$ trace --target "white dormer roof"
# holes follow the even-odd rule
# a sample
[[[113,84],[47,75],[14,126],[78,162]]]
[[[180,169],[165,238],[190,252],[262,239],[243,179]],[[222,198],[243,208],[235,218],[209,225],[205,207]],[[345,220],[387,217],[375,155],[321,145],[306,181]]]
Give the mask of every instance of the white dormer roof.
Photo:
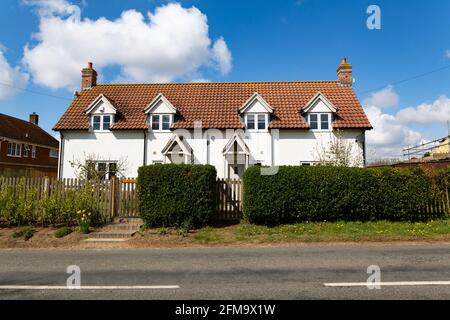
[[[318,92],[305,106],[305,107],[300,111],[304,113],[313,111],[317,108],[320,109],[316,111],[322,112],[326,112],[324,111],[336,113],[337,110],[335,106],[320,92]]]
[[[100,94],[86,109],[86,114],[99,113],[115,114],[119,112],[114,102],[103,94]]]
[[[145,107],[144,111],[146,114],[151,113],[175,113],[178,111],[177,110],[167,98],[161,93],[159,93],[156,97],[150,104]]]
[[[223,150],[223,155],[229,154],[235,142],[236,142],[241,149],[243,154],[250,154],[250,151],[248,147],[240,135],[239,135],[237,131],[228,142],[225,146]]]
[[[240,113],[249,112],[254,108],[260,107],[259,108],[258,112],[264,111],[263,112],[273,113],[273,108],[262,98],[263,97],[256,92],[243,104],[243,106],[239,109]]]

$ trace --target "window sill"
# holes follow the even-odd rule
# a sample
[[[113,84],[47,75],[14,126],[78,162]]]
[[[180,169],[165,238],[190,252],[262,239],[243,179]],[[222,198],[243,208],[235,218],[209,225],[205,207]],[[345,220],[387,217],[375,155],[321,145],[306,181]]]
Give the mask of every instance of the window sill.
[[[12,155],[7,154],[7,157],[14,158],[22,158],[22,156]]]

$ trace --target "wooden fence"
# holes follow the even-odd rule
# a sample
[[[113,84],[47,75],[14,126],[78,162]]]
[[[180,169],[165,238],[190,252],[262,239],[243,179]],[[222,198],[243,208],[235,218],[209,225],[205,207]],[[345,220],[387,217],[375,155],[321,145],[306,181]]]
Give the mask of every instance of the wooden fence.
[[[116,217],[139,217],[137,188],[135,179],[114,179],[97,182],[78,179],[63,179],[59,180],[47,177],[31,178],[10,178],[0,177],[0,187],[5,184],[11,186],[17,192],[26,192],[33,189],[35,201],[39,201],[46,196],[55,195],[58,201],[64,200],[67,196],[69,190],[79,190],[85,187],[91,188],[96,202],[103,216],[109,219]],[[217,200],[218,220],[239,220],[242,215],[242,183],[240,180],[222,179],[217,179]]]
[[[67,196],[69,190],[78,190],[87,186],[91,188],[96,202],[101,212],[106,218],[121,217],[139,217],[137,189],[135,179],[115,179],[98,182],[75,179],[63,179],[59,180],[47,177],[43,178],[10,178],[0,177],[0,187],[5,184],[13,187],[16,192],[27,192],[27,190],[34,190],[34,195],[36,202],[48,195],[56,194],[57,199],[63,201]],[[217,179],[216,190],[217,200],[217,220],[239,220],[242,218],[243,196],[243,185],[241,180],[235,179]],[[449,189],[443,191],[441,199],[430,204],[424,209],[422,213],[448,213],[450,216],[450,208]]]

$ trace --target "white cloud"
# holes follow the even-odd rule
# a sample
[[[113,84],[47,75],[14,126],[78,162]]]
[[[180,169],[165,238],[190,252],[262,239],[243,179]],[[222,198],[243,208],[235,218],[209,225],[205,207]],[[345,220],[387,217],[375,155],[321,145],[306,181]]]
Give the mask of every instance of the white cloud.
[[[21,71],[19,67],[11,67],[7,61],[4,55],[4,47],[0,44],[0,100],[12,97],[18,93],[20,88],[25,87],[28,81],[29,76]]]
[[[218,68],[222,75],[228,74],[231,70],[232,64],[232,58],[230,50],[229,50],[227,45],[222,36],[214,43],[212,50],[213,55],[213,59],[216,63]]]
[[[401,110],[397,113],[396,118],[400,123],[406,123],[404,124],[413,123],[425,124],[438,123],[445,123],[450,120],[450,99],[444,95],[440,97],[432,103],[423,103],[416,107],[411,107],[405,108]]]
[[[398,106],[399,100],[399,96],[391,85],[385,88],[372,94],[364,101],[365,107],[365,111],[374,129],[366,133],[367,145],[367,156],[369,160],[375,160],[387,158],[401,158],[402,154],[402,149],[407,146],[419,144],[423,139],[422,134],[408,127],[408,123],[399,121],[398,116],[394,114],[383,113],[382,109]]]
[[[79,20],[80,16],[80,8],[77,6],[72,4],[66,0],[22,0],[21,2],[25,5],[34,6],[37,8],[37,12],[39,16],[44,17],[52,17],[53,15],[68,16]]]
[[[24,2],[37,6],[40,19],[39,30],[34,36],[37,41],[35,45],[27,45],[24,49],[23,63],[31,74],[35,83],[52,88],[75,88],[79,86],[81,69],[90,60],[99,73],[105,67],[118,66],[121,72],[114,81],[129,82],[169,82],[176,79],[197,78],[203,67],[212,67],[219,70],[222,75],[228,73],[231,68],[231,54],[223,38],[219,38],[214,44],[209,37],[207,17],[195,7],[183,8],[179,3],[171,3],[156,8],[154,12],[148,12],[146,17],[141,13],[134,10],[124,11],[117,20],[102,18],[96,20],[80,19],[80,15],[73,5],[64,0],[57,0],[57,5],[47,6],[47,1],[39,0]]]
[[[376,160],[386,158],[401,158],[402,150],[405,146],[419,144],[423,139],[421,133],[410,129],[407,125],[400,123],[394,115],[386,114],[377,106],[365,106],[365,111],[374,129],[369,131],[366,134],[367,148],[367,157],[371,160]]]
[[[364,102],[365,105],[377,106],[379,108],[386,108],[393,107],[397,106],[399,102],[399,98],[398,94],[394,91],[392,86],[387,86],[387,87],[381,90],[371,94]]]

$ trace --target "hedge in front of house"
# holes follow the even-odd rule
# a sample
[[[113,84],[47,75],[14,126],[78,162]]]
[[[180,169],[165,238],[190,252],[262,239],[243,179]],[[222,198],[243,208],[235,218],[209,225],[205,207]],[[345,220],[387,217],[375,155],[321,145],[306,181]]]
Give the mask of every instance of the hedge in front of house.
[[[414,221],[434,219],[440,217],[444,213],[425,214],[425,207],[436,198],[436,186],[428,176],[420,169],[405,169],[383,168],[374,169],[321,166],[314,167],[298,166],[282,166],[276,175],[261,175],[259,166],[250,168],[244,173],[244,201],[243,205],[244,217],[254,223],[270,225],[306,221],[335,221],[339,220],[350,221],[373,221],[378,220],[401,221],[409,220]]]
[[[146,225],[152,227],[163,227],[178,226],[188,223],[194,226],[202,226],[210,221],[216,211],[215,199],[216,181],[216,171],[215,167],[208,165],[166,164],[157,164],[153,165],[145,166],[139,168],[137,182],[140,214]]]

